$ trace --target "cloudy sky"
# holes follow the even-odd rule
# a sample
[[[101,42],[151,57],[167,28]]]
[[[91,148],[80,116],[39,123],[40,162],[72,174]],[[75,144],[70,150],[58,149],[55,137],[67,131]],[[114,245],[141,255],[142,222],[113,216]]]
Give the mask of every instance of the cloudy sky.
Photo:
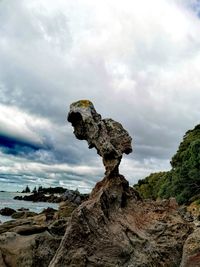
[[[103,177],[104,170],[101,160],[94,150],[88,150],[86,142],[77,140],[73,134],[73,129],[66,119],[70,103],[82,99],[90,99],[104,118],[110,117],[122,123],[133,138],[133,153],[125,157],[120,166],[121,173],[133,184],[139,179],[153,172],[170,168],[169,159],[175,153],[185,131],[192,128],[199,123],[200,115],[200,1],[195,0],[87,0],[0,0],[0,190],[21,190],[27,183],[32,188],[39,185],[46,186],[63,186],[73,189],[77,188],[82,192],[89,192],[94,184]]]

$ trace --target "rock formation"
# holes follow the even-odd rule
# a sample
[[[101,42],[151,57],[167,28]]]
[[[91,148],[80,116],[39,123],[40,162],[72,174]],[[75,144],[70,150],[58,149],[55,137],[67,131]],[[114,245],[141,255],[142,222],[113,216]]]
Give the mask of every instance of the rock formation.
[[[47,209],[43,213],[31,218],[20,219],[0,225],[0,266],[5,267],[82,267],[171,267],[177,266],[186,267],[200,266],[200,258],[199,253],[200,249],[200,232],[193,222],[185,218],[184,213],[177,204],[175,199],[164,200],[160,201],[142,200],[135,189],[129,186],[128,181],[117,171],[123,153],[131,153],[131,138],[121,125],[111,120],[101,120],[101,116],[97,114],[91,102],[87,101],[80,101],[71,105],[68,118],[72,123],[77,138],[87,140],[89,147],[95,147],[103,160],[106,170],[106,176],[96,184],[89,197],[79,205],[75,198],[68,194],[65,202],[61,204],[58,212]]]
[[[102,267],[106,266],[111,267],[146,267],[153,266],[157,267],[164,266],[166,267],[179,266],[182,255],[182,249],[185,241],[192,229],[192,224],[182,219],[178,211],[178,205],[172,201],[168,200],[160,202],[150,201],[143,201],[139,199],[135,191],[129,187],[128,183],[123,176],[110,177],[106,177],[96,185],[91,194],[90,199],[84,202],[73,212],[67,227],[65,235],[49,267],[59,267],[63,266],[74,267]]]
[[[103,159],[103,163],[105,167],[107,176],[119,175],[118,167],[120,163],[123,153],[128,154],[132,152],[131,141],[132,140],[127,131],[123,128],[121,124],[111,119],[102,119],[100,114],[97,113],[92,103],[88,100],[80,100],[70,105],[70,110],[68,116],[68,121],[71,122],[74,129],[74,133],[77,138],[81,140],[86,140],[90,148],[96,147],[97,152]]]
[[[0,224],[0,267],[48,267],[51,260],[55,254],[58,248],[62,238],[65,232],[66,227],[68,223],[68,219],[72,212],[77,206],[68,201],[67,203],[62,202],[62,207],[57,211],[51,208],[47,208],[41,213],[32,217],[28,216],[30,212],[26,211],[21,211],[28,214],[14,220],[10,221]]]
[[[131,138],[123,128],[122,125],[110,119],[106,119],[102,120],[100,115],[95,110],[93,104],[89,101],[79,101],[70,105],[70,111],[68,117],[74,128],[74,133],[78,139],[88,140],[89,148],[95,147],[99,155],[103,157],[103,162],[106,169],[106,176],[101,182],[97,183],[88,200],[84,202],[73,212],[68,224],[65,234],[57,251],[49,266],[50,267],[61,267],[65,266],[72,267],[134,267],[164,266],[169,267],[179,265],[181,261],[183,244],[190,233],[192,226],[179,215],[177,202],[173,200],[169,200],[160,202],[149,201],[145,202],[141,200],[138,194],[133,188],[129,187],[128,181],[121,175],[119,175],[118,168],[123,153],[129,153],[132,151],[131,144]]]

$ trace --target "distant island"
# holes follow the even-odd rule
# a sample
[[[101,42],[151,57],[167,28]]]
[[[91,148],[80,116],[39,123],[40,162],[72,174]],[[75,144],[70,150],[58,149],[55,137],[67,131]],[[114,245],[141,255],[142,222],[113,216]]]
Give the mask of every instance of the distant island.
[[[23,189],[21,193],[30,193],[37,194],[35,193],[51,194],[62,194],[67,190],[68,190],[67,188],[59,187],[51,187],[45,188],[41,186],[38,186],[38,190],[35,186],[34,189],[31,191],[30,189],[28,185],[27,185],[25,189]]]
[[[79,189],[74,190],[70,190],[62,187],[51,187],[45,188],[41,186],[39,186],[37,190],[36,187],[31,191],[27,184],[26,188],[20,193],[26,194],[23,196],[15,196],[14,199],[16,200],[20,200],[38,202],[42,202],[59,203],[63,201],[69,200],[77,204],[79,204],[84,200],[88,199],[88,194],[82,194],[77,190]]]

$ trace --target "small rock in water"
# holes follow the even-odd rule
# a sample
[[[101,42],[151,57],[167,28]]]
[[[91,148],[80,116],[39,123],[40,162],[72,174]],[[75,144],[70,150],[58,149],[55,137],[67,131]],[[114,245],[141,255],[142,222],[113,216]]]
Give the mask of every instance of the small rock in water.
[[[6,207],[0,210],[0,214],[4,216],[10,216],[14,213],[17,212],[13,209],[8,207]]]

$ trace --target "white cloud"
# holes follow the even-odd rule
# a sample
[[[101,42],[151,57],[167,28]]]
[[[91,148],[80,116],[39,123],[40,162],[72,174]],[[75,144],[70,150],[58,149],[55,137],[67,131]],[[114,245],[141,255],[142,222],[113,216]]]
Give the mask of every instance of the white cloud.
[[[92,100],[98,112],[102,113],[103,117],[111,117],[121,122],[133,137],[134,145],[134,150],[128,161],[123,161],[121,165],[122,172],[134,180],[145,175],[149,172],[169,168],[169,159],[175,152],[184,132],[199,123],[200,111],[199,106],[200,92],[199,88],[200,80],[200,35],[199,4],[197,0],[142,0],[138,1],[134,0],[100,0],[95,1],[89,0],[60,0],[56,1],[50,0],[18,0],[14,1],[8,0],[0,2],[0,22],[2,26],[0,32],[0,129],[7,134],[39,144],[50,143],[54,149],[50,151],[37,151],[38,160],[32,157],[32,164],[44,164],[50,170],[48,174],[55,175],[49,164],[58,164],[71,164],[73,159],[78,166],[87,166],[88,161],[98,168],[100,160],[96,163],[96,152],[87,150],[87,144],[74,139],[71,126],[66,126],[66,115],[69,104],[73,101],[84,98],[88,98]],[[78,175],[86,169],[73,169]],[[61,183],[66,183],[65,179],[61,179]],[[14,158],[13,163],[18,159]],[[31,168],[30,163],[27,168]]]

